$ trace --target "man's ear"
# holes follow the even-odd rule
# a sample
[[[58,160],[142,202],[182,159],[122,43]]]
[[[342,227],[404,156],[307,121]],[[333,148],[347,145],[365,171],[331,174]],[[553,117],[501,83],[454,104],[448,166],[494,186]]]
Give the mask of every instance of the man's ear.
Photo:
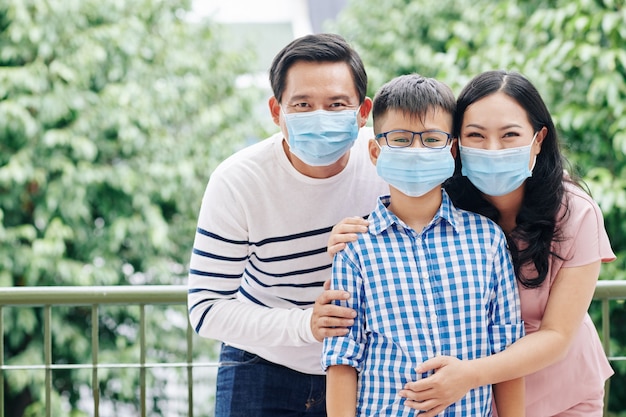
[[[370,158],[371,162],[375,165],[376,165],[378,157],[380,153],[381,149],[376,139],[373,138],[369,140],[368,145],[368,151]]]
[[[369,97],[365,97],[364,101],[361,105],[359,110],[358,119],[359,127],[364,127],[367,122],[373,105],[372,101]]]
[[[277,99],[273,96],[269,99],[268,103],[272,119],[274,123],[278,126],[280,126],[280,120],[281,108],[280,104]]]

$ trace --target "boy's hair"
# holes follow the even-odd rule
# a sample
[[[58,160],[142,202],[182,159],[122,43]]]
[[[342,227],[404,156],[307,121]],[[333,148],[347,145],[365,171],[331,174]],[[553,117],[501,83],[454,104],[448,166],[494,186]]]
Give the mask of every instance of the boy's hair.
[[[411,117],[416,117],[423,121],[427,113],[438,108],[442,109],[453,117],[455,116],[456,102],[452,90],[445,84],[433,78],[427,78],[417,74],[409,74],[396,77],[382,86],[374,97],[372,114],[374,123],[374,132],[380,133],[377,127],[377,120],[382,117],[390,110],[400,111]]]
[[[285,87],[287,72],[291,66],[300,61],[321,63],[326,62],[344,62],[349,66],[359,98],[359,103],[363,102],[366,96],[367,82],[367,75],[361,59],[357,52],[350,46],[344,38],[337,34],[323,33],[303,36],[294,40],[282,49],[274,58],[270,68],[269,77],[274,96],[280,104]]]

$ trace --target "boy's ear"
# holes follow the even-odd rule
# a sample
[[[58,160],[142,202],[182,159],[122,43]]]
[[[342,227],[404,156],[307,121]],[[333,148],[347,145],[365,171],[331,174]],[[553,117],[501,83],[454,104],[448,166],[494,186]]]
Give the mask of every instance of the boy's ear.
[[[456,138],[452,138],[451,148],[451,152],[454,159],[457,159],[458,151],[458,139]]]
[[[368,145],[368,150],[371,162],[375,165],[376,165],[378,157],[380,153],[381,149],[376,139],[373,138],[369,140]]]
[[[364,101],[361,105],[359,110],[358,119],[359,127],[363,127],[366,124],[373,105],[372,101],[369,97],[365,97]]]

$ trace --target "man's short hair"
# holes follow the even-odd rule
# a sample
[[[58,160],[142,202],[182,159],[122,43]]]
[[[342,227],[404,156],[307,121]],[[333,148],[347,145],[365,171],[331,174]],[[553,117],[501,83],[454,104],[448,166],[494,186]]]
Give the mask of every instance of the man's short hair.
[[[269,77],[274,96],[280,104],[285,87],[287,73],[290,67],[298,61],[315,62],[345,62],[351,70],[355,86],[359,96],[359,103],[363,102],[366,96],[367,82],[367,75],[361,59],[357,52],[350,46],[344,38],[336,34],[324,33],[308,35],[295,39],[280,51],[273,60],[270,70]]]

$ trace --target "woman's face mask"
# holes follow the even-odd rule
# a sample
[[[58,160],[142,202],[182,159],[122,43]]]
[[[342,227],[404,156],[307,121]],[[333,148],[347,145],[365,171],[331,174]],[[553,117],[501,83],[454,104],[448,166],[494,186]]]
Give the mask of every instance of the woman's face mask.
[[[500,196],[505,195],[519,188],[527,178],[532,177],[532,170],[536,162],[536,155],[531,168],[529,169],[532,147],[538,132],[534,135],[530,144],[526,146],[496,150],[489,150],[467,147],[459,143],[462,166],[462,175],[466,176],[474,186],[483,193],[490,196]]]

